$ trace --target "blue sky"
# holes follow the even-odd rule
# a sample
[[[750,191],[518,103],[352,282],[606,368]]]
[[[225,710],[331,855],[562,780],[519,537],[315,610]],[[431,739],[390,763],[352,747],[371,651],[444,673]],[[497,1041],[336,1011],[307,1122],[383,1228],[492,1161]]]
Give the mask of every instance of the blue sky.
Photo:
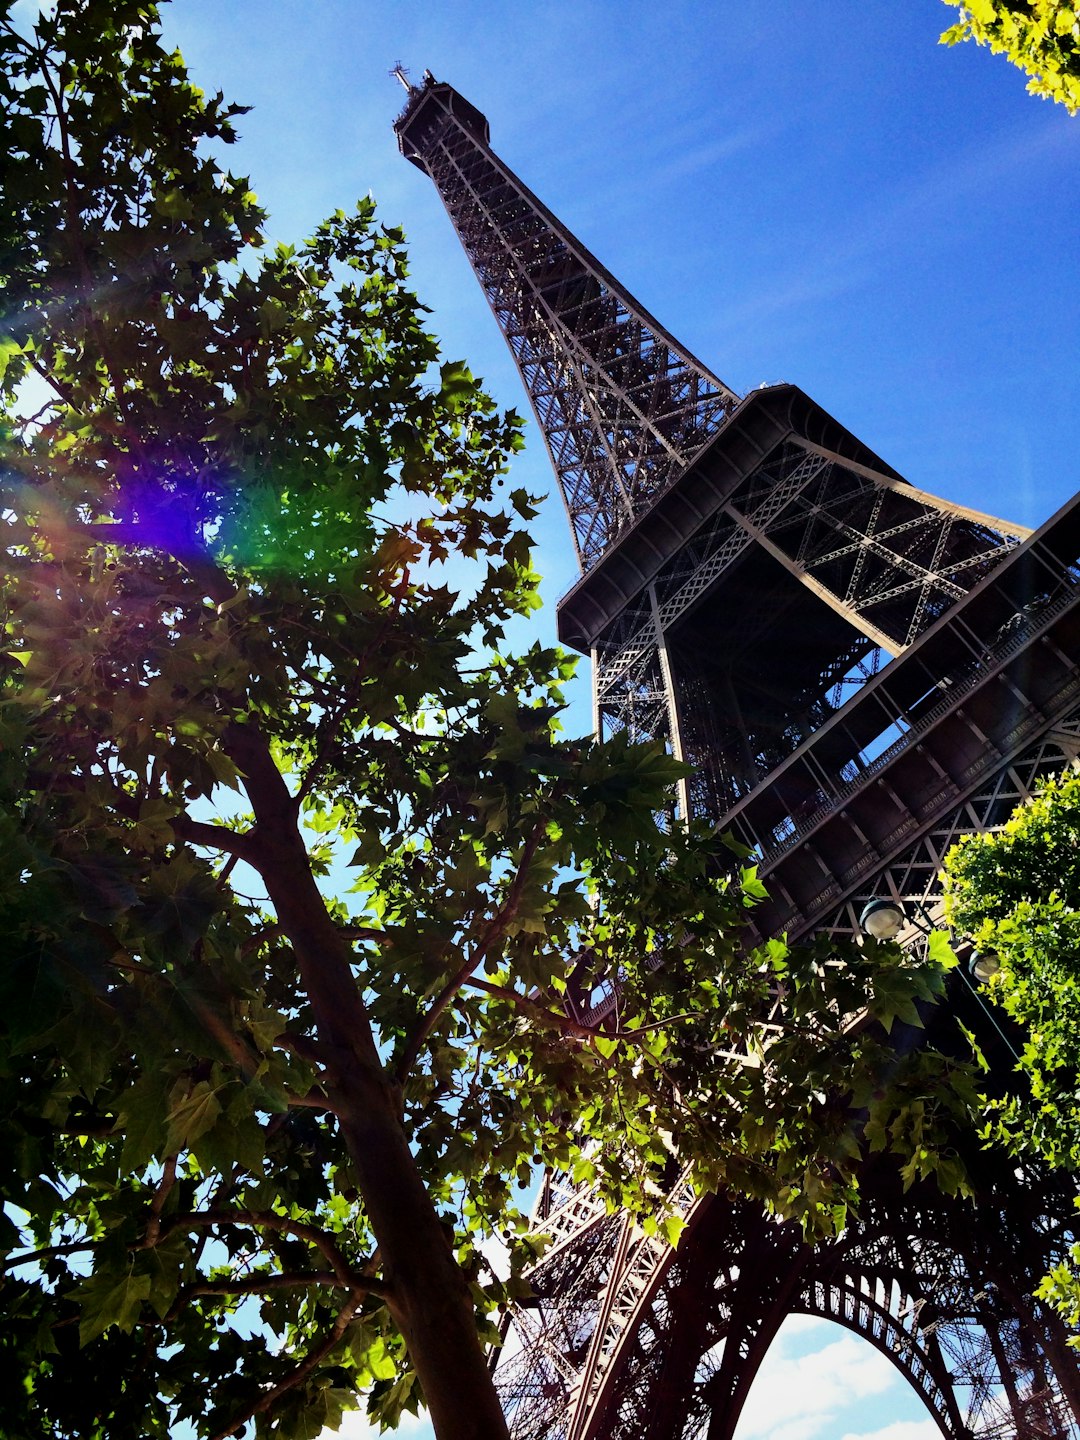
[[[402,223],[411,242],[414,280],[450,358],[466,357],[501,402],[528,411],[511,361],[429,179],[398,155],[390,123],[404,97],[387,73],[396,61],[451,82],[488,115],[497,151],[667,327],[738,391],[781,379],[798,383],[916,485],[983,509],[1036,525],[1076,488],[1080,306],[1076,281],[1080,204],[1080,120],[1026,94],[1021,74],[983,49],[940,47],[936,39],[953,12],[938,0],[867,6],[859,0],[752,0],[738,5],[632,0],[318,0],[176,0],[166,11],[166,29],[184,51],[199,82],[254,105],[234,156],[271,212],[273,237],[293,241],[330,211],[371,190],[387,222]],[[553,497],[533,529],[549,603],[573,583],[574,562],[561,503]],[[534,429],[515,478],[537,491],[551,489],[545,454]],[[580,699],[573,720],[587,729],[589,706]]]
[[[955,13],[937,0],[868,5],[861,0],[753,0],[718,5],[699,0],[316,0],[178,0],[166,10],[166,33],[183,49],[198,83],[256,107],[240,124],[242,143],[231,157],[270,209],[272,238],[295,241],[327,213],[372,191],[387,222],[403,224],[411,242],[414,279],[449,358],[467,358],[502,404],[527,410],[512,364],[429,180],[399,157],[390,125],[404,95],[386,74],[396,62],[450,81],[489,117],[494,148],[668,328],[738,391],[784,379],[800,385],[918,487],[1035,525],[1077,488],[1080,357],[1080,119],[1026,94],[1021,74],[984,50],[939,48],[936,38]],[[840,1330],[796,1321],[781,1334],[745,1415],[739,1440],[931,1440],[935,1428],[885,1360]],[[533,528],[549,603],[573,583],[573,559],[561,503],[552,498]],[[551,477],[533,427],[515,482],[548,491]],[[584,681],[574,711],[579,728],[589,725]],[[537,624],[548,637],[554,625],[551,603]],[[341,1432],[357,1440],[368,1431],[358,1422]]]

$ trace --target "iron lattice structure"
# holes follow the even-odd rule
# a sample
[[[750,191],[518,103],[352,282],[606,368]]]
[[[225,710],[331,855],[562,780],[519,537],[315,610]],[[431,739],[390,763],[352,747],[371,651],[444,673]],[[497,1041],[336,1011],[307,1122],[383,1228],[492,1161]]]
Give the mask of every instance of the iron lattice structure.
[[[581,566],[588,570],[683,469],[736,405],[738,397],[679,345],[613,278],[489,149],[487,120],[452,88],[426,80],[422,89],[411,93],[407,127],[398,126],[405,154],[431,173],[514,357],[538,418],[566,505]]]
[[[916,489],[794,385],[769,386],[740,399],[666,332],[490,150],[487,120],[457,92],[426,74],[421,86],[410,90],[396,128],[403,153],[432,177],[516,360],[545,439],[567,508],[584,574],[559,607],[560,638],[592,656],[597,730],[659,741],[696,768],[678,807],[730,829],[754,851],[771,898],[754,913],[760,934],[854,933],[865,900],[883,895],[939,910],[941,859],[957,837],[999,826],[1042,775],[1079,762],[1080,725],[1080,502],[1070,503],[1035,533]],[[1034,1170],[986,1169],[974,1208],[927,1190],[902,1194],[890,1167],[867,1164],[864,1212],[839,1240],[813,1250],[745,1200],[673,1191],[689,1226],[677,1252],[557,1176],[547,1177],[534,1224],[554,1241],[531,1276],[536,1298],[518,1312],[495,1372],[515,1440],[729,1439],[765,1351],[787,1314],[822,1315],[860,1334],[904,1372],[949,1440],[1080,1436],[1080,1373],[1060,1321],[1030,1297],[1037,1280],[1065,1254],[1073,1236],[1073,1188]],[[600,984],[574,998],[578,1016],[601,1022],[614,997]],[[950,1002],[964,1024],[980,1024],[977,998],[957,982]]]

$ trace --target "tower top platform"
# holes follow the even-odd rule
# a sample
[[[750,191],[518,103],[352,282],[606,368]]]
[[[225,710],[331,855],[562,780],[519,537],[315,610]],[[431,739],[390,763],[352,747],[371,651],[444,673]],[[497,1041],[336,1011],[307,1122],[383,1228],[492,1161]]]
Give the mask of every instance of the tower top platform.
[[[400,68],[395,73],[408,88],[408,100],[394,124],[400,150],[404,157],[426,173],[430,173],[426,157],[432,135],[448,112],[458,121],[466,132],[486,146],[490,144],[490,128],[486,117],[448,83],[436,81],[430,71],[425,70],[420,85],[411,85]]]
[[[492,150],[486,118],[454,89],[425,72],[422,83],[414,86],[399,67],[394,73],[408,89],[408,99],[394,126],[402,153],[433,179],[514,358],[538,420],[566,506],[581,569],[591,569],[607,548],[681,471],[736,406],[740,397],[680,344],[618,281]]]

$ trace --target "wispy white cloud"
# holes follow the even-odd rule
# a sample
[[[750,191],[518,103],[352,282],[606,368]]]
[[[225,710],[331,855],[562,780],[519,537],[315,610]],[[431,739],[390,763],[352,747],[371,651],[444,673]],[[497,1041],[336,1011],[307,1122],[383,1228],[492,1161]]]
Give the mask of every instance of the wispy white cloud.
[[[679,179],[713,167],[746,150],[762,147],[774,138],[784,127],[777,122],[768,122],[741,127],[702,145],[674,148],[674,158],[670,158],[654,172],[654,180],[665,183]]]
[[[896,1381],[896,1372],[885,1358],[854,1335],[842,1334],[808,1353],[798,1353],[815,1329],[809,1323],[796,1330],[786,1326],[770,1350],[753,1385],[736,1432],[736,1440],[817,1440],[828,1425],[835,1432],[837,1419],[852,1405],[883,1395]],[[895,1440],[924,1440],[920,1434],[895,1436]],[[837,1333],[834,1327],[825,1330],[818,1323],[817,1332],[831,1337]]]
[[[893,1422],[881,1428],[869,1431],[845,1433],[841,1440],[936,1440],[940,1433],[936,1422],[928,1416],[923,1420],[902,1420]]]
[[[922,174],[895,184],[887,181],[844,215],[840,226],[816,237],[808,234],[809,246],[795,250],[800,259],[792,268],[779,270],[774,284],[724,308],[714,317],[714,325],[722,334],[757,325],[769,319],[856,291],[873,281],[890,254],[902,246],[908,257],[923,247],[941,244],[943,228],[952,224],[958,202],[977,199],[1007,186],[1008,181],[1041,166],[1057,164],[1076,158],[1076,135],[1059,117],[1055,117],[991,144],[969,144]]]
[[[911,1414],[922,1405],[889,1361],[864,1341],[814,1317],[792,1316],[787,1320],[760,1369],[736,1430],[735,1440],[832,1440],[839,1435],[844,1440],[936,1440],[938,1431],[931,1417],[891,1419],[899,1411]],[[321,1440],[361,1440],[377,1440],[381,1432],[361,1414],[346,1415],[339,1432],[324,1431]],[[386,1440],[435,1440],[428,1416],[405,1416],[396,1432],[387,1432]]]
[[[370,1423],[362,1412],[354,1412],[347,1415],[337,1431],[324,1430],[318,1440],[376,1440],[384,1432],[388,1440],[434,1440],[434,1433],[426,1413],[419,1416],[405,1415],[396,1431],[380,1432],[379,1427]],[[921,1440],[921,1437],[912,1437],[912,1440]],[[906,1436],[899,1440],[907,1440]]]
[[[631,192],[615,171],[607,184],[593,184],[574,196],[575,224],[586,231],[594,225],[601,230],[604,217],[616,209],[640,207],[647,196],[647,206],[655,205],[659,194],[670,187],[678,192],[678,183],[694,176],[706,176],[745,151],[766,148],[785,127],[779,120],[771,119],[738,126],[702,143],[700,139],[700,126],[688,124],[659,133],[641,147],[636,157],[636,167],[640,180],[639,189]],[[700,178],[699,183],[719,184],[717,177],[709,177],[708,182]]]

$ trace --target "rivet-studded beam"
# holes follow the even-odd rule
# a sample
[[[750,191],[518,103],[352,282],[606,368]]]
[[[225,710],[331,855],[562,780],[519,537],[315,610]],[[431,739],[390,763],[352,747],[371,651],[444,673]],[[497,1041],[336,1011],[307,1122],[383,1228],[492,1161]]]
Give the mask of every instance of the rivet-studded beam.
[[[430,173],[513,353],[540,424],[567,506],[582,568],[594,565],[617,535],[643,513],[721,424],[739,398],[673,339],[492,152],[486,142],[486,122],[448,86],[428,79],[413,90],[395,127],[404,153]]]

